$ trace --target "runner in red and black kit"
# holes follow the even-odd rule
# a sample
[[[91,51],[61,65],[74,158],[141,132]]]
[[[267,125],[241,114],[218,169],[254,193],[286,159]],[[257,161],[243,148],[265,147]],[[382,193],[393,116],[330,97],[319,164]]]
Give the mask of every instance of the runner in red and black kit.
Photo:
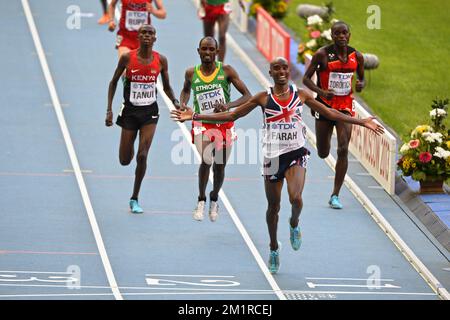
[[[232,10],[232,6],[229,0],[200,0],[200,11],[204,12],[199,16],[203,21],[204,37],[214,37],[214,32],[215,24],[218,23],[218,34],[219,46],[220,50],[218,50],[218,60],[222,62],[224,61],[226,50],[226,34],[228,29],[229,23],[229,16]],[[245,11],[245,7],[242,0],[238,0],[241,8]]]
[[[365,87],[364,76],[364,60],[362,54],[357,51],[348,45],[350,37],[350,31],[348,25],[341,21],[337,21],[331,28],[333,44],[322,48],[317,51],[312,58],[311,63],[307,69],[303,78],[303,82],[308,88],[317,93],[317,100],[329,107],[340,111],[351,116],[355,115],[352,92],[352,83],[353,75],[356,71],[358,77],[355,88],[358,93]],[[335,209],[340,209],[343,207],[339,199],[339,193],[343,183],[348,167],[348,146],[350,141],[352,128],[351,124],[338,121],[331,121],[326,118],[315,113],[316,121],[316,128],[317,148],[319,157],[325,158],[329,155],[331,138],[334,126],[336,126],[338,144],[337,155],[337,159],[335,171],[334,189],[328,204]],[[317,72],[317,86],[310,78]]]
[[[117,34],[116,47],[118,50],[119,56],[128,51],[137,49],[139,47],[138,32],[139,28],[144,24],[151,24],[151,15],[153,15],[160,19],[164,19],[166,16],[166,11],[161,0],[121,0],[122,4],[119,25],[119,29]],[[109,31],[114,31],[116,27],[114,19],[115,15],[115,10],[118,0],[112,0],[108,9],[110,19],[108,27]]]
[[[153,138],[159,116],[157,101],[157,94],[156,83],[158,75],[161,74],[164,90],[177,109],[180,105],[175,97],[169,81],[168,70],[168,63],[166,57],[153,50],[153,45],[156,40],[156,29],[150,25],[144,25],[139,28],[138,37],[140,44],[139,49],[123,54],[120,58],[113,77],[109,85],[107,113],[105,122],[106,126],[112,126],[113,120],[112,104],[118,81],[124,71],[126,75],[124,86],[124,102],[116,122],[122,128],[119,154],[120,164],[129,165],[134,156],[134,143],[139,131],[139,145],[136,157],[137,164],[135,174],[135,179],[133,193],[129,203],[132,213],[143,213],[142,209],[138,203],[139,190],[146,171],[148,154]]]

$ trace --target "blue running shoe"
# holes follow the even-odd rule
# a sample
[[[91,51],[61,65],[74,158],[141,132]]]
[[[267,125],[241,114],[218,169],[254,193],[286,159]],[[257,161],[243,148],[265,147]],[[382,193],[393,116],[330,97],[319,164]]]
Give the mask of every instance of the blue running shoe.
[[[332,195],[329,201],[329,204],[331,208],[336,209],[342,209],[343,207],[339,200],[339,197],[336,195]]]
[[[143,213],[143,210],[139,205],[137,200],[131,199],[129,203],[130,208],[132,213],[139,214],[139,213]]]
[[[269,271],[272,274],[274,274],[278,272],[280,267],[279,253],[281,248],[281,245],[280,242],[277,250],[270,250],[268,265]]]
[[[292,247],[295,251],[299,250],[300,246],[301,246],[302,242],[300,227],[298,226],[294,228],[290,225],[290,220],[289,218],[290,237],[290,242]]]

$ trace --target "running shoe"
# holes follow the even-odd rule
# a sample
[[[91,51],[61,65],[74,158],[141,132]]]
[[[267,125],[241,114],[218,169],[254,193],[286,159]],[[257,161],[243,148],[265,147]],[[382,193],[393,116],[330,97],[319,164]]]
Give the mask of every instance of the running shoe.
[[[337,195],[332,195],[329,201],[329,204],[331,208],[336,209],[342,209],[343,207],[344,206],[340,203],[339,198]]]
[[[295,251],[299,250],[300,246],[301,246],[302,242],[300,227],[298,224],[297,227],[293,228],[290,224],[290,220],[289,218],[290,237],[290,242],[292,247]]]
[[[204,213],[205,201],[198,201],[197,207],[194,209],[193,214],[193,219],[198,221],[202,221],[204,216],[203,211]]]
[[[137,200],[131,199],[129,203],[130,207],[132,213],[138,214],[143,213],[143,210],[139,205]]]
[[[278,244],[278,249],[276,250],[270,250],[268,265],[269,271],[271,274],[275,274],[279,271],[280,265],[280,261],[279,256],[281,247],[281,243],[279,241]]]
[[[211,222],[215,222],[217,220],[218,216],[218,209],[219,207],[216,201],[210,201],[209,214],[209,218]]]
[[[110,18],[108,14],[106,13],[97,21],[98,23],[98,24],[102,25],[108,23],[110,20]]]

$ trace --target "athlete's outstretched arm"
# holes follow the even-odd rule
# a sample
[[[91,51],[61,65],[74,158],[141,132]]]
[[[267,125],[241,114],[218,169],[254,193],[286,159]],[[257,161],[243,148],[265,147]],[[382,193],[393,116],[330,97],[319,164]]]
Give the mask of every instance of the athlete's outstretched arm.
[[[356,51],[356,56],[358,64],[357,71],[356,69],[357,76],[356,85],[355,83],[355,88],[357,92],[361,92],[364,87],[365,87],[364,72],[364,58],[362,54],[360,52]]]
[[[231,111],[228,111],[210,114],[196,114],[189,108],[183,111],[179,110],[175,110],[171,111],[171,118],[176,121],[197,120],[220,121],[234,121],[246,115],[258,106],[264,106],[267,100],[267,92],[260,92],[249,100],[243,104],[235,108]]]
[[[177,109],[179,109],[180,108],[178,99],[176,99],[172,88],[170,84],[168,72],[168,62],[166,57],[160,54],[161,72],[161,76],[163,84],[163,87],[164,91],[169,98]]]
[[[188,104],[190,97],[191,88],[193,75],[194,73],[194,68],[192,67],[186,70],[185,74],[185,78],[182,91],[181,90],[180,97],[180,105],[182,109],[188,108],[187,104]]]
[[[228,79],[227,80],[234,85],[234,86],[242,95],[241,97],[234,101],[230,102],[226,105],[227,110],[231,109],[229,108],[234,108],[240,105],[241,105],[247,101],[251,98],[251,95],[248,89],[245,84],[240,78],[236,70],[229,65],[225,65],[224,70],[226,74]]]
[[[162,0],[155,0],[155,6],[153,6],[151,2],[148,2],[147,5],[147,11],[156,17],[160,19],[165,19],[167,15],[166,9],[164,7]]]
[[[129,53],[124,53],[120,58],[112,79],[109,84],[108,93],[108,100],[106,117],[105,124],[107,126],[112,126],[113,113],[112,110],[112,104],[118,81],[122,75],[128,64],[130,59],[130,57]]]
[[[111,1],[108,7],[108,14],[110,18],[110,20],[108,26],[108,30],[112,32],[116,27],[115,20],[115,11],[117,3],[118,0],[111,0]]]
[[[302,89],[298,89],[298,93],[301,100],[313,110],[320,113],[323,116],[330,120],[337,121],[341,121],[358,125],[363,126],[374,131],[376,134],[380,134],[384,133],[384,128],[380,125],[374,122],[373,119],[376,117],[371,117],[363,119],[354,118],[336,110],[331,108],[327,107],[321,103],[314,99],[314,97],[307,91]]]
[[[327,60],[327,56],[325,50],[318,50],[313,56],[309,65],[305,73],[302,81],[305,86],[311,90],[315,92],[320,96],[324,97],[331,100],[334,94],[331,89],[327,91],[320,88],[313,82],[312,77],[316,71],[321,69],[325,67],[325,64]]]

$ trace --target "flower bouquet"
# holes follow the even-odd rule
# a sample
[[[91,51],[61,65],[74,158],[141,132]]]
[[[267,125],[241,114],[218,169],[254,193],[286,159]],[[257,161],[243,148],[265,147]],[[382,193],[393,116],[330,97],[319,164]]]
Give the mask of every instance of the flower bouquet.
[[[450,183],[450,130],[447,130],[444,121],[448,114],[447,111],[449,99],[442,100],[434,99],[432,105],[432,110],[430,111],[431,125],[419,125],[413,130],[405,143],[399,148],[400,158],[397,163],[398,170],[401,170],[403,176],[411,176],[413,180],[424,182],[430,181],[434,182],[436,181]]]
[[[322,17],[317,14],[306,17],[306,21],[305,22],[308,33],[307,37],[304,41],[299,44],[298,51],[298,61],[304,64],[305,62],[305,57],[308,55],[312,56],[318,49],[324,46],[328,45],[332,43],[331,31],[331,27],[333,23],[337,21],[337,19],[331,19],[334,10],[331,2],[324,7],[328,10]]]
[[[276,19],[280,19],[286,16],[288,7],[288,1],[290,0],[254,0],[251,6],[250,5],[249,15],[252,16],[256,16],[256,12],[258,7],[263,7],[272,17]]]

